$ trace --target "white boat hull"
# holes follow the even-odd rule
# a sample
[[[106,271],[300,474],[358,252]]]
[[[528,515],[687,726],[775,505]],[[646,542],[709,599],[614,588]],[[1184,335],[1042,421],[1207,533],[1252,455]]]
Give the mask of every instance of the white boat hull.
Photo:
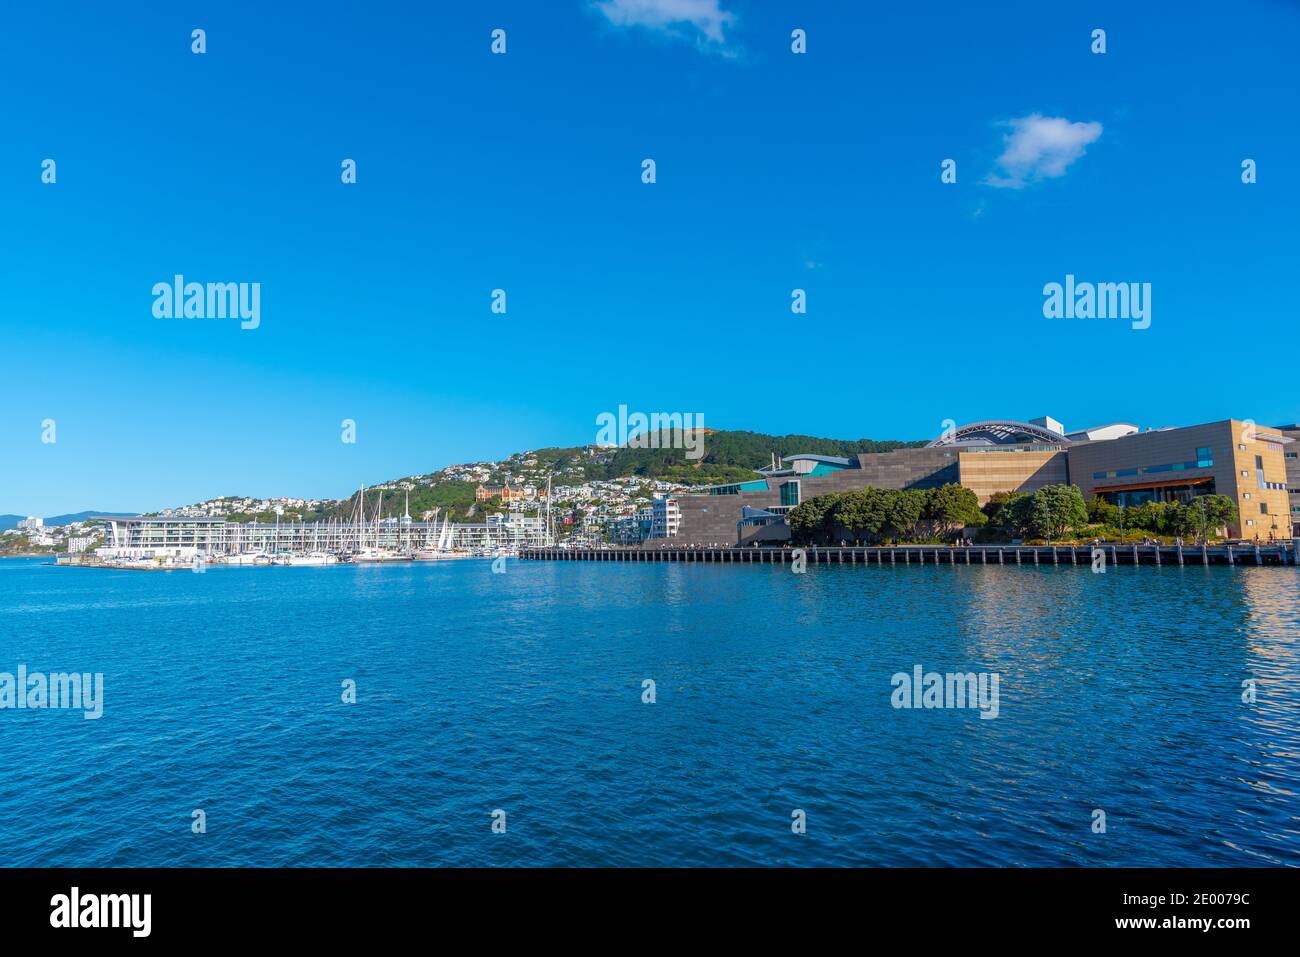
[[[308,554],[296,554],[277,557],[274,564],[292,566],[322,566],[338,564],[338,557],[328,553],[310,553]]]

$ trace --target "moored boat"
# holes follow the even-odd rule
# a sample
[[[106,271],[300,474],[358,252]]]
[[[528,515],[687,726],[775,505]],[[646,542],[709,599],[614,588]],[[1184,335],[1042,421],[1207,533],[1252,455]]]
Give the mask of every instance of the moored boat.
[[[337,564],[339,560],[337,556],[328,552],[318,550],[304,553],[283,553],[275,555],[274,564],[292,566],[321,566]]]

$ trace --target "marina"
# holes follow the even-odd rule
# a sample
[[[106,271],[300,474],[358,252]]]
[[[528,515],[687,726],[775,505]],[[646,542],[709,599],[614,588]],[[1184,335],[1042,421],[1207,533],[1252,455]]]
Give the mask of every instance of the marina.
[[[317,567],[345,563],[368,564],[421,561],[445,561],[515,555],[520,547],[549,545],[554,541],[546,519],[513,513],[488,515],[483,523],[454,523],[449,515],[429,513],[430,521],[412,521],[407,503],[401,515],[384,517],[382,498],[373,515],[366,515],[362,494],[352,517],[319,522],[236,522],[214,517],[134,516],[96,516],[90,519],[104,528],[104,544],[90,553],[61,556],[57,565],[161,570],[211,565],[258,566],[276,565]]]

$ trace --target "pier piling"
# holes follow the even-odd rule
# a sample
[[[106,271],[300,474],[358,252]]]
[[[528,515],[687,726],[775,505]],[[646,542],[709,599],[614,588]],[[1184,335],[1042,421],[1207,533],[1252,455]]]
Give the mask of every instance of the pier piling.
[[[721,564],[786,564],[789,547],[666,547],[560,548],[539,546],[521,549],[519,557],[526,560],[618,562],[687,562]],[[883,567],[888,552],[890,566],[897,565],[900,553],[903,564],[910,565],[914,554],[919,564],[944,564],[945,555],[950,566],[976,564],[976,549],[970,546],[934,547],[929,557],[924,546],[845,546],[808,546],[804,556],[813,564],[845,564],[869,566],[874,555],[876,567]],[[1235,566],[1242,552],[1240,543],[1211,546],[1205,542],[1189,549],[1181,543],[1174,545],[1125,543],[1124,560],[1133,565],[1163,566],[1167,557],[1181,568],[1189,564]],[[1050,559],[1052,565],[1090,565],[1090,546],[1069,545],[1010,546],[984,545],[978,548],[978,565],[991,565],[990,551],[995,552],[997,565],[1007,565],[1009,553],[1018,567],[1027,563],[1025,551],[1035,567]],[[1246,543],[1246,563],[1256,567],[1285,567],[1300,564],[1296,542],[1290,540],[1277,543]],[[1114,565],[1120,564],[1120,553],[1116,544],[1109,544],[1109,560]],[[1080,549],[1085,548],[1084,560],[1080,562]],[[1068,562],[1060,549],[1068,549]]]

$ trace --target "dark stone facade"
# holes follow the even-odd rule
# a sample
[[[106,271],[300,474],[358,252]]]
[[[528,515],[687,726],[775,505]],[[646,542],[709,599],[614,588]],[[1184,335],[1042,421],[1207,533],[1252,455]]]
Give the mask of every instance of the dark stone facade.
[[[781,484],[788,481],[799,481],[801,502],[816,496],[871,487],[898,489],[913,488],[926,489],[959,482],[959,459],[957,449],[949,447],[905,449],[881,453],[860,453],[857,457],[861,468],[848,468],[820,476],[775,477],[768,480],[769,489],[728,495],[690,494],[674,496],[679,505],[681,520],[678,534],[670,538],[648,540],[645,548],[680,546],[688,544],[731,546],[737,543],[737,526],[744,506],[761,509],[781,506]],[[782,525],[746,529],[743,541],[757,540],[766,543],[788,539],[788,529]]]

